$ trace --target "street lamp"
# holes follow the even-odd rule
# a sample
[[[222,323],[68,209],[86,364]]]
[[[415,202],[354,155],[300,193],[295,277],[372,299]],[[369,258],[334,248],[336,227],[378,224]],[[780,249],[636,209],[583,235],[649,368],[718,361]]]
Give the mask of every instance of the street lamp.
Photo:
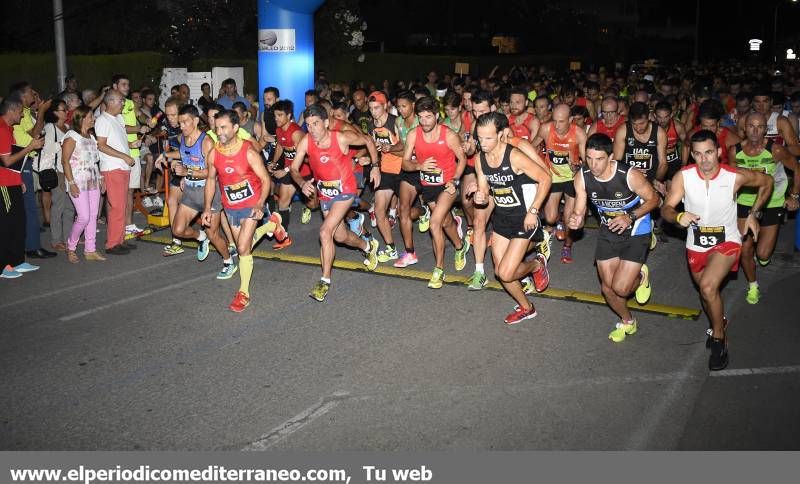
[[[777,62],[777,31],[778,17],[778,13],[779,7],[784,3],[779,0],[776,4],[774,11],[773,39],[773,44],[772,46],[774,62]],[[791,0],[792,3],[797,3],[798,0]]]

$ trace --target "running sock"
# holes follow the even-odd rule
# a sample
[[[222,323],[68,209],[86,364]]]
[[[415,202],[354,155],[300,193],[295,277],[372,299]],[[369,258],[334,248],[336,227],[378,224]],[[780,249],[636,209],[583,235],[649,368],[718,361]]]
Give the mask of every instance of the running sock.
[[[386,244],[386,250],[390,252],[395,251],[395,247],[394,244]]]
[[[479,272],[483,274],[484,272],[484,264],[482,263],[476,263],[475,266],[475,272]]]
[[[176,238],[173,238],[172,242],[172,246],[173,245],[181,246],[182,245],[182,241]]]
[[[756,281],[749,283],[749,287],[750,289],[754,288],[758,288],[759,286],[758,282]]]
[[[284,228],[288,231],[291,215],[291,211],[290,207],[285,209],[279,209],[278,212],[281,215],[282,219],[282,224]]]
[[[272,233],[276,231],[277,226],[273,221],[269,221],[257,227],[255,230],[253,238],[253,247],[268,233]]]
[[[321,277],[321,281],[327,284],[331,284],[331,279],[329,278]]]
[[[406,252],[409,254],[415,254],[415,249],[412,245],[411,247],[406,247]]]
[[[249,286],[253,270],[253,255],[240,255],[239,260],[240,286],[240,291],[249,297]]]
[[[392,217],[396,217],[397,212],[396,209],[392,208],[390,209],[389,210],[389,216]]]
[[[197,239],[198,242],[202,242],[206,240],[208,238],[206,233],[204,230],[200,230],[199,233],[199,234],[196,239]]]
[[[229,257],[228,259],[224,259],[223,262],[224,264],[228,265],[233,264],[233,257]]]

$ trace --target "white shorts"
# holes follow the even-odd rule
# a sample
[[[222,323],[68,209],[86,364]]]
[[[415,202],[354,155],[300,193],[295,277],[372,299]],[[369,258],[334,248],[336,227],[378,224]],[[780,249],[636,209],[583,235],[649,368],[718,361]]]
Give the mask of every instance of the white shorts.
[[[132,189],[137,189],[141,188],[141,164],[137,162],[131,167],[130,171],[129,188]]]

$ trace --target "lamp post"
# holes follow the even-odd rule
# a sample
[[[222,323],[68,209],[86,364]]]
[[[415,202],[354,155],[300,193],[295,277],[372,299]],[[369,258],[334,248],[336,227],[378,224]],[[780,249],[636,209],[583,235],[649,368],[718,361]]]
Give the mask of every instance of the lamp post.
[[[776,4],[774,11],[773,39],[772,49],[773,51],[773,58],[774,62],[777,62],[777,51],[778,53],[777,44],[777,35],[778,15],[778,11],[783,2],[779,0]],[[792,3],[797,3],[797,0],[791,0]]]

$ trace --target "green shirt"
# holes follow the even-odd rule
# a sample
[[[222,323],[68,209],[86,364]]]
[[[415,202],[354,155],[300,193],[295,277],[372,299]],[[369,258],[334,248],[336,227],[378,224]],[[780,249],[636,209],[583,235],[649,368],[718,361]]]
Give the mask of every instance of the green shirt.
[[[752,156],[745,153],[741,145],[737,145],[736,162],[737,167],[759,172],[772,176],[774,179],[774,187],[770,198],[765,208],[769,208],[782,207],[785,202],[785,194],[788,184],[788,178],[783,167],[782,163],[775,161],[770,150],[772,143],[770,140],[765,148],[758,155]],[[752,207],[757,197],[757,189],[745,187],[741,189],[737,198],[737,203],[744,206]]]
[[[20,147],[27,147],[32,142],[33,138],[29,132],[34,126],[35,122],[30,107],[24,107],[21,119],[17,125],[13,126],[14,144]]]
[[[138,122],[136,118],[135,109],[133,101],[126,98],[123,108],[121,115],[122,115],[126,127],[131,126],[138,126]],[[130,148],[130,156],[138,161],[140,154],[140,150],[136,148]],[[127,133],[127,139],[129,143],[136,141],[138,136],[136,133]]]

